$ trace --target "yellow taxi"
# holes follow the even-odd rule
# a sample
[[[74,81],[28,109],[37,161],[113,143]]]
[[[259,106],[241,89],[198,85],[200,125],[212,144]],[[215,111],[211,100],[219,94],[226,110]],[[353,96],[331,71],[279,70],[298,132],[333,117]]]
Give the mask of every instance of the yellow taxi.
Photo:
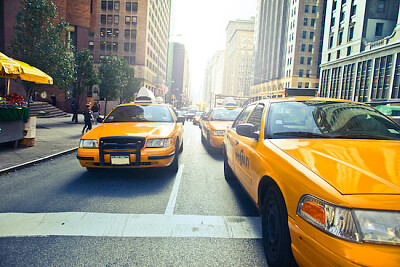
[[[400,126],[378,111],[367,105],[350,101],[312,97],[290,97],[256,102],[246,106],[225,134],[223,146],[224,160],[224,172],[226,180],[237,179],[257,205],[262,216],[262,233],[265,253],[269,266],[290,266],[296,263],[301,266],[400,266]]]
[[[204,112],[196,112],[193,118],[193,125],[199,125],[200,119],[203,113]]]
[[[213,148],[221,149],[222,147],[225,132],[228,126],[231,126],[236,117],[240,113],[241,109],[236,107],[236,104],[233,102],[228,102],[224,107],[220,108],[214,108],[209,111],[202,117],[200,129],[201,129],[201,142],[205,145],[209,146]]]
[[[84,135],[81,139],[77,153],[77,157],[81,165],[90,171],[99,168],[126,168],[167,167],[173,171],[177,171],[179,166],[178,161],[178,152],[182,151],[183,147],[183,117],[178,117],[172,108],[165,104],[156,103],[153,93],[145,88],[141,88],[134,103],[124,104],[119,105],[106,116],[101,125],[93,129]]]

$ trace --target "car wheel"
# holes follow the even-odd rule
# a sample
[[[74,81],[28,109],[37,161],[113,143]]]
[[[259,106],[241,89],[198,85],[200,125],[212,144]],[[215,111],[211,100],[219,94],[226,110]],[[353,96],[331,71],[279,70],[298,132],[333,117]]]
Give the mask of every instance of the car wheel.
[[[235,177],[233,172],[228,162],[226,153],[225,149],[223,149],[224,163],[224,176],[226,181],[232,181],[234,178]]]
[[[206,142],[206,141],[204,137],[203,133],[201,133],[201,142],[204,146]]]
[[[184,142],[183,140],[182,143],[179,149],[179,153],[182,153],[183,152]]]
[[[269,267],[282,266],[296,266],[296,264],[291,249],[291,242],[288,224],[288,216],[285,203],[281,193],[277,187],[270,187],[265,194],[262,207],[262,232],[265,254]]]
[[[86,167],[87,171],[91,173],[97,172],[99,170],[96,168],[90,167]]]
[[[178,171],[179,166],[178,155],[179,145],[177,142],[175,149],[175,153],[174,158],[172,162],[167,168],[169,171],[176,172]]]

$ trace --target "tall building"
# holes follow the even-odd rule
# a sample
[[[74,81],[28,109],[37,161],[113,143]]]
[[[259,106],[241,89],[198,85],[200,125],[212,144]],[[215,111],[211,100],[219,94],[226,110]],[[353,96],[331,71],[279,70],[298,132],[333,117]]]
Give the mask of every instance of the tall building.
[[[225,95],[246,96],[249,94],[249,90],[252,83],[251,79],[253,68],[253,52],[254,30],[254,20],[237,20],[235,21],[230,21],[226,29],[226,37],[224,63],[224,79],[223,92]]]
[[[301,88],[318,88],[319,76],[320,71],[319,66],[321,55],[321,47],[323,36],[323,27],[326,1],[322,0],[318,1],[312,0],[287,0],[281,1],[263,0],[259,0],[256,20],[255,35],[255,57],[253,84],[251,88],[251,96],[256,98],[269,97],[279,97],[283,95],[283,90],[290,87]]]
[[[221,50],[215,52],[213,56],[209,59],[207,64],[204,82],[203,91],[203,100],[209,107],[213,107],[214,99],[215,94],[223,94],[224,66],[224,57],[225,51]]]
[[[320,96],[347,99],[361,102],[400,101],[400,23],[399,0],[328,0],[326,16],[326,23],[321,70],[321,79]]]
[[[172,102],[173,106],[179,109],[185,106],[188,106],[191,102],[190,82],[189,77],[189,63],[188,54],[184,45],[180,43],[176,42],[170,42],[170,48],[169,57],[170,59],[168,63],[169,67],[168,80],[170,83],[169,93],[167,98],[168,102]]]
[[[168,45],[169,28],[171,0],[125,0],[113,1],[97,0],[96,11],[96,20],[97,30],[91,33],[88,45],[91,51],[95,62],[99,63],[110,54],[114,54],[123,57],[135,70],[135,77],[141,80],[143,86],[153,91],[156,96],[162,96],[162,86],[166,81],[166,76]]]

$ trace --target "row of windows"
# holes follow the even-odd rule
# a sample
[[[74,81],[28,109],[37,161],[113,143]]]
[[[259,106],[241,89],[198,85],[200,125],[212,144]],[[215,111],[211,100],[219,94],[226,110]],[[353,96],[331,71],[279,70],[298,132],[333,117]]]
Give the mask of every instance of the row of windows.
[[[114,38],[118,38],[119,34],[119,29],[107,28],[100,28],[100,37]],[[137,33],[137,31],[133,29],[125,29],[124,32],[124,37],[127,39],[131,39],[129,38],[136,39]]]
[[[313,5],[312,7],[311,5],[311,13],[316,14],[317,12],[317,6]],[[304,11],[305,13],[309,13],[310,11],[310,5],[305,5],[305,9]]]
[[[131,65],[134,65],[135,63],[135,58],[136,60],[135,56],[123,56],[124,60]],[[106,59],[108,59],[109,55],[99,55],[99,60],[102,61]],[[93,55],[90,56],[93,58]]]
[[[346,49],[347,54],[346,52],[347,57],[348,56],[351,55],[352,49],[351,45],[350,47],[349,45]],[[341,50],[340,49],[336,51],[336,59],[340,59],[341,54]],[[328,57],[327,60],[328,62],[332,60],[333,60],[332,57],[332,53],[328,53]]]
[[[355,23],[351,23],[348,30],[348,37],[347,39],[349,43],[354,37],[354,33]],[[338,32],[337,45],[341,45],[343,42],[344,28],[341,28]],[[328,47],[329,49],[333,47],[334,41],[334,33],[331,33],[329,36],[329,40]],[[377,24],[379,24],[378,22]],[[382,27],[383,29],[383,26]]]
[[[119,51],[119,43],[117,42],[109,42],[101,41],[99,46],[101,51]],[[132,52],[136,52],[136,43],[124,43],[124,51],[126,52],[130,51]],[[94,41],[89,41],[89,42],[88,46],[90,50],[93,50],[94,48]]]
[[[365,102],[372,100],[400,99],[400,54],[395,55],[390,55],[364,61],[330,69],[323,70],[321,80],[321,97],[331,97]],[[395,66],[393,66],[394,59],[396,62]],[[393,82],[390,81],[393,74]]]
[[[114,24],[118,25],[120,20],[119,15],[108,15],[102,14],[101,17],[101,24]],[[128,25],[132,24],[135,25],[137,24],[137,16],[125,16],[125,24]]]
[[[299,69],[298,73],[299,77],[303,77],[304,75],[304,69]],[[310,78],[311,76],[311,70],[306,70],[305,73],[305,77]]]
[[[310,26],[314,27],[316,22],[316,19],[315,18],[311,18],[310,21]],[[308,26],[308,24],[309,18],[304,18],[303,25],[304,26]]]
[[[119,11],[120,9],[120,1],[101,1],[101,8],[103,11],[107,10],[111,11],[114,10]],[[136,12],[138,11],[138,3],[136,2],[126,2],[125,5],[125,10],[129,12],[131,11]]]
[[[314,40],[314,35],[316,34],[312,31],[310,31],[309,34],[309,38],[310,40]],[[307,31],[303,31],[302,33],[302,37],[303,39],[307,39]]]

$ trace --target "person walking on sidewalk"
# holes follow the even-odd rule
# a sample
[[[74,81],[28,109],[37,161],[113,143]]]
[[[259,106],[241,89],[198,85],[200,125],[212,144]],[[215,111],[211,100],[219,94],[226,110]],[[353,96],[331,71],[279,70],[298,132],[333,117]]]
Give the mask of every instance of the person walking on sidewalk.
[[[97,124],[97,120],[100,114],[99,111],[99,106],[97,101],[96,101],[91,109],[91,110],[93,113],[93,118],[95,126]]]
[[[76,103],[75,100],[71,103],[71,108],[73,113],[72,122],[75,122],[76,125],[78,122],[78,110],[79,108]]]
[[[85,125],[84,126],[82,131],[82,135],[86,132],[90,131],[92,128],[92,120],[93,118],[92,113],[90,109],[90,104],[86,104],[86,108],[83,112]]]

